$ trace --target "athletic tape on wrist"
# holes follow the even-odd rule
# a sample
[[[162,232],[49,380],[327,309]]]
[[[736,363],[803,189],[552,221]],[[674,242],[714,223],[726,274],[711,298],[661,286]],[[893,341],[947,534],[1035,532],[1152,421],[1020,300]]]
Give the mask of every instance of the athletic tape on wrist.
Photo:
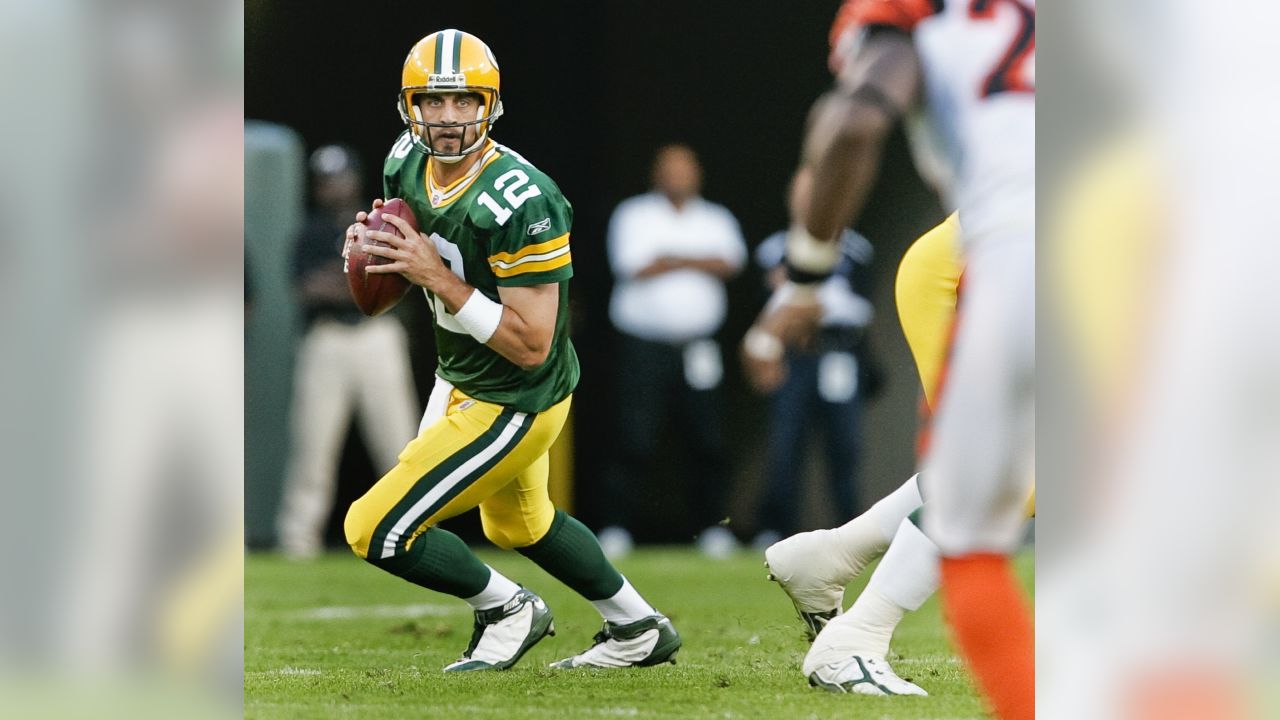
[[[776,361],[782,357],[785,349],[781,340],[777,337],[766,331],[759,328],[751,328],[744,338],[743,348],[747,355],[757,360],[769,362]]]
[[[840,259],[840,248],[838,242],[829,242],[817,239],[801,226],[794,226],[788,231],[786,246],[786,266],[789,278],[799,283],[812,283],[820,281],[831,275]]]
[[[783,305],[810,305],[819,303],[818,293],[822,283],[800,283],[789,279],[776,289],[766,305],[766,311],[771,312]]]
[[[489,299],[476,289],[454,316],[460,325],[474,338],[479,342],[483,344],[487,343],[497,331],[502,317],[504,306]]]

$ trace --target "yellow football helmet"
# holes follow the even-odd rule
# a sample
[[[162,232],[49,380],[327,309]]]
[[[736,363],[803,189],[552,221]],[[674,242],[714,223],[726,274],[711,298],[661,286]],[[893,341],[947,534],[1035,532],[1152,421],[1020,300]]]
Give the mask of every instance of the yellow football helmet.
[[[414,45],[404,63],[398,107],[403,121],[412,130],[413,142],[418,149],[443,161],[454,162],[482,148],[493,124],[503,112],[500,96],[500,74],[497,62],[488,46],[474,35],[454,29],[447,29],[430,34]],[[479,125],[477,141],[454,155],[435,152],[431,147],[430,134],[432,128],[455,127],[425,122],[414,99],[419,93],[473,92],[482,98],[475,120],[465,122],[462,126]]]

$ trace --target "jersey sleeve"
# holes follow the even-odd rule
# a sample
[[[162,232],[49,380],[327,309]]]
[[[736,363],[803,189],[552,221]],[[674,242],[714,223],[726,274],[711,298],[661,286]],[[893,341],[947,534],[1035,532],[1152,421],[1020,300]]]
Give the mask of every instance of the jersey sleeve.
[[[847,33],[874,26],[887,26],[899,29],[909,33],[913,31],[918,23],[940,11],[942,2],[938,0],[845,0],[838,12],[829,35],[830,48],[836,48]]]
[[[382,197],[384,200],[398,197],[402,197],[400,180],[401,172],[407,154],[406,150],[410,148],[411,139],[406,129],[396,140],[384,162],[383,175],[383,193]]]
[[[919,22],[941,10],[942,0],[844,0],[829,32],[828,68],[833,75],[840,76],[852,51],[857,45],[862,32],[870,28],[892,28],[910,34]]]
[[[507,221],[490,237],[488,262],[499,286],[518,287],[562,282],[573,276],[570,246],[570,233],[572,222],[572,207],[552,182],[544,177],[535,182],[540,192],[536,196],[526,199]]]

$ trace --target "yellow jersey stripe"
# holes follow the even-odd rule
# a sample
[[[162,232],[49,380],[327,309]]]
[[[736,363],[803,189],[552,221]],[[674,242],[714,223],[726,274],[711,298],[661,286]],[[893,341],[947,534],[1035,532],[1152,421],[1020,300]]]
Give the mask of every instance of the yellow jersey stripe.
[[[557,249],[544,253],[540,253],[532,255],[528,255],[514,262],[498,261],[491,263],[491,268],[507,270],[522,265],[550,260],[570,252],[570,246],[566,244]]]
[[[542,272],[558,269],[571,264],[571,253],[566,253],[553,259],[539,262],[521,264],[512,268],[493,267],[493,273],[500,278],[507,278],[524,274]]]
[[[544,242],[524,247],[513,253],[502,252],[489,257],[488,260],[491,265],[501,262],[510,264],[528,256],[545,253],[568,245],[570,233],[566,233],[561,236]]]

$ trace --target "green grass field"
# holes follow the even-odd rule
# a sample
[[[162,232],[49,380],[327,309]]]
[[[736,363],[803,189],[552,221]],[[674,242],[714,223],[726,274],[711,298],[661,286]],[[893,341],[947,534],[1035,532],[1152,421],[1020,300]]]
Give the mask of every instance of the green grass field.
[[[881,698],[835,695],[809,688],[798,667],[807,646],[788,599],[765,575],[760,555],[745,552],[724,562],[710,561],[685,548],[639,551],[618,566],[653,604],[670,616],[685,640],[676,665],[617,671],[551,671],[546,664],[585,649],[601,623],[592,607],[516,553],[482,552],[483,560],[540,594],[555,611],[557,633],[532,649],[516,668],[506,672],[444,675],[440,668],[457,658],[470,638],[471,610],[461,601],[421,589],[367,565],[348,554],[335,554],[306,564],[257,553],[245,559],[245,718],[556,718],[964,718],[982,718],[980,703],[947,641],[936,598],[905,620],[894,639],[893,667],[931,692],[928,698]],[[1029,551],[1018,558],[1018,569],[1031,590],[1035,560]],[[849,604],[870,574],[866,572],[845,596]]]

